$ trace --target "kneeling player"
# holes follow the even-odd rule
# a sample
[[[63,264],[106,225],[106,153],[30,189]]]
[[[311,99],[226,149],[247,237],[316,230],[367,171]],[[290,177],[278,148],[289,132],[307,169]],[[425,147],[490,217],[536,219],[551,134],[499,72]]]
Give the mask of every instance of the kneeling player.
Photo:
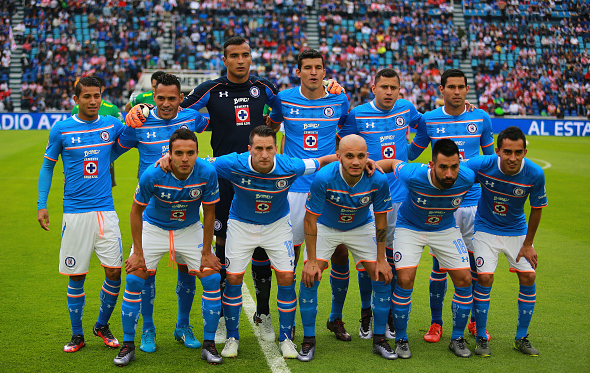
[[[213,167],[204,160],[197,159],[198,149],[197,139],[194,133],[187,129],[182,128],[175,131],[169,141],[171,172],[166,173],[159,168],[150,167],[141,176],[134,198],[131,215],[131,230],[133,238],[133,246],[132,253],[126,261],[127,282],[122,307],[122,319],[124,335],[123,346],[114,361],[115,365],[123,366],[135,359],[135,332],[141,308],[142,289],[149,272],[154,272],[160,259],[167,253],[174,259],[175,254],[180,254],[188,265],[189,273],[196,274],[203,286],[202,309],[204,329],[204,339],[201,358],[210,363],[221,363],[222,359],[215,348],[214,339],[221,309],[220,278],[219,271],[221,267],[219,260],[211,251],[215,204],[219,199],[217,176]],[[203,225],[200,221],[199,209],[203,202]]]

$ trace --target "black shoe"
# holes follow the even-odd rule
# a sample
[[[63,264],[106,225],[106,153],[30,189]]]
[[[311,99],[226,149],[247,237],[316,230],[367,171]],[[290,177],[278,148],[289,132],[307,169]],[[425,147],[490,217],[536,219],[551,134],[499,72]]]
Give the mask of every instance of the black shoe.
[[[118,348],[119,346],[119,342],[113,335],[111,331],[110,332],[109,323],[98,328],[94,327],[93,328],[93,334],[98,337],[100,337],[103,341],[105,345],[111,348]]]
[[[327,321],[327,325],[326,326],[329,331],[333,332],[338,340],[345,341],[351,341],[351,337],[344,327],[344,324],[340,318],[337,318],[333,321]]]
[[[359,320],[360,324],[359,333],[359,337],[362,339],[368,339],[372,338],[373,330],[372,332],[372,327],[373,319],[371,306],[367,309],[361,309],[361,319]]]
[[[84,336],[80,334],[73,334],[71,340],[68,344],[64,346],[64,352],[75,352],[85,346]]]

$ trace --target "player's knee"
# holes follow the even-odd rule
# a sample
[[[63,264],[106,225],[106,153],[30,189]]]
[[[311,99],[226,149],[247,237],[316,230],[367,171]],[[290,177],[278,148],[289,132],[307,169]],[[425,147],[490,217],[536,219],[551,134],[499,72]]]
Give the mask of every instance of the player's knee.
[[[478,277],[477,282],[482,286],[487,287],[492,286],[494,278],[493,274],[478,274]]]
[[[294,280],[294,273],[289,271],[284,272],[284,271],[278,272],[280,271],[276,271],[275,275],[276,275],[278,285],[283,286],[289,286],[293,284]]]
[[[333,264],[342,265],[346,265],[348,262],[348,251],[345,245],[338,245],[335,250],[332,256],[331,260]]]
[[[218,272],[210,271],[206,271],[208,272],[203,272],[203,277],[200,278],[201,284],[204,290],[211,291],[218,290],[220,285],[221,277],[219,273]]]
[[[215,239],[216,244],[221,245],[225,245],[226,241],[226,237],[218,236],[216,234]]]
[[[520,285],[529,286],[530,286],[534,285],[536,278],[536,273],[534,272],[518,272],[519,281]]]
[[[397,285],[404,289],[413,289],[415,277],[410,273],[403,273],[406,271],[399,271],[398,269],[397,274]]]
[[[121,279],[121,268],[111,268],[105,267],[105,274],[108,279],[114,281],[120,281]]]
[[[178,272],[185,273],[189,273],[188,265],[184,264],[182,264],[176,263],[178,267]]]
[[[231,285],[238,285],[242,284],[243,280],[243,273],[241,274],[227,274],[226,277],[226,281]]]

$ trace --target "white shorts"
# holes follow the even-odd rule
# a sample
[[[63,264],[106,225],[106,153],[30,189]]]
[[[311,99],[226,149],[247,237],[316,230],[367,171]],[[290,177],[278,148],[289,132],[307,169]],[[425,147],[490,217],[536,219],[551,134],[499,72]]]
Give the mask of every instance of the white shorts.
[[[92,253],[94,250],[103,267],[116,268],[122,268],[122,242],[118,217],[115,211],[94,211],[82,213],[63,213],[60,254],[59,273],[70,276],[87,274]]]
[[[352,255],[357,269],[364,270],[363,262],[376,262],[377,258],[376,232],[374,222],[371,222],[351,230],[345,231],[333,228],[317,223],[317,232],[316,255],[317,260],[328,262],[331,258],[337,246],[343,243]],[[307,252],[304,250],[304,261],[307,261]]]
[[[201,223],[199,222],[178,230],[166,230],[149,223],[143,220],[142,239],[143,252],[145,263],[149,273],[155,273],[159,262],[165,254],[169,254],[169,262],[178,262],[181,257],[188,267],[190,273],[194,274],[200,271],[203,242],[203,228]],[[133,246],[130,253],[133,255]]]
[[[473,254],[473,245],[474,223],[475,215],[477,210],[477,206],[468,206],[464,207],[460,207],[454,212],[454,216],[456,223],[460,230],[465,245],[469,253]],[[434,256],[432,249],[429,249],[429,253]]]
[[[402,202],[392,203],[392,210],[387,212],[387,229],[386,244],[386,248],[393,249],[395,229],[397,221],[397,214]],[[374,219],[373,205],[371,205],[370,209]]]
[[[483,232],[476,232],[473,239],[474,247],[474,253],[475,261],[478,273],[489,274],[493,274],[497,266],[499,253],[504,253],[509,263],[511,272],[536,272],[526,258],[522,257],[517,264],[516,259],[521,248],[526,236],[525,235],[517,236],[503,236],[495,235]]]
[[[397,269],[409,268],[418,266],[424,247],[428,245],[440,263],[440,269],[447,270],[469,269],[469,258],[467,248],[463,241],[459,228],[450,228],[445,230],[432,232],[420,231],[416,231],[405,228],[397,228],[395,234],[395,242],[394,261]]]
[[[290,223],[292,227],[293,241],[293,245],[297,246],[304,243],[304,218],[306,213],[305,206],[308,194],[304,192],[288,192],[288,199],[290,210]]]
[[[268,225],[251,224],[232,219],[228,220],[227,238],[225,250],[225,260],[226,272],[229,274],[243,274],[251,260],[255,247],[262,247],[266,252],[271,262],[271,266],[275,271],[284,272],[293,272],[294,268],[294,251],[293,247],[291,227],[289,223],[289,215],[288,215]]]

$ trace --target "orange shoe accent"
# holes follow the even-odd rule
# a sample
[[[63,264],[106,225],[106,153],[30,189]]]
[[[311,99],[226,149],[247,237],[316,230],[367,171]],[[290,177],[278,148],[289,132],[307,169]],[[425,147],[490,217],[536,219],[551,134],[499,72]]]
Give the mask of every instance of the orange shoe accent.
[[[436,343],[440,341],[442,335],[443,329],[442,331],[442,326],[436,323],[434,323],[434,325],[433,323],[426,334],[425,333],[424,340],[427,342],[432,343]]]
[[[469,322],[468,327],[469,332],[475,337],[477,337],[477,332],[476,325],[475,321],[471,321],[473,322]],[[490,341],[491,337],[488,331],[486,329],[486,335],[488,342]]]

